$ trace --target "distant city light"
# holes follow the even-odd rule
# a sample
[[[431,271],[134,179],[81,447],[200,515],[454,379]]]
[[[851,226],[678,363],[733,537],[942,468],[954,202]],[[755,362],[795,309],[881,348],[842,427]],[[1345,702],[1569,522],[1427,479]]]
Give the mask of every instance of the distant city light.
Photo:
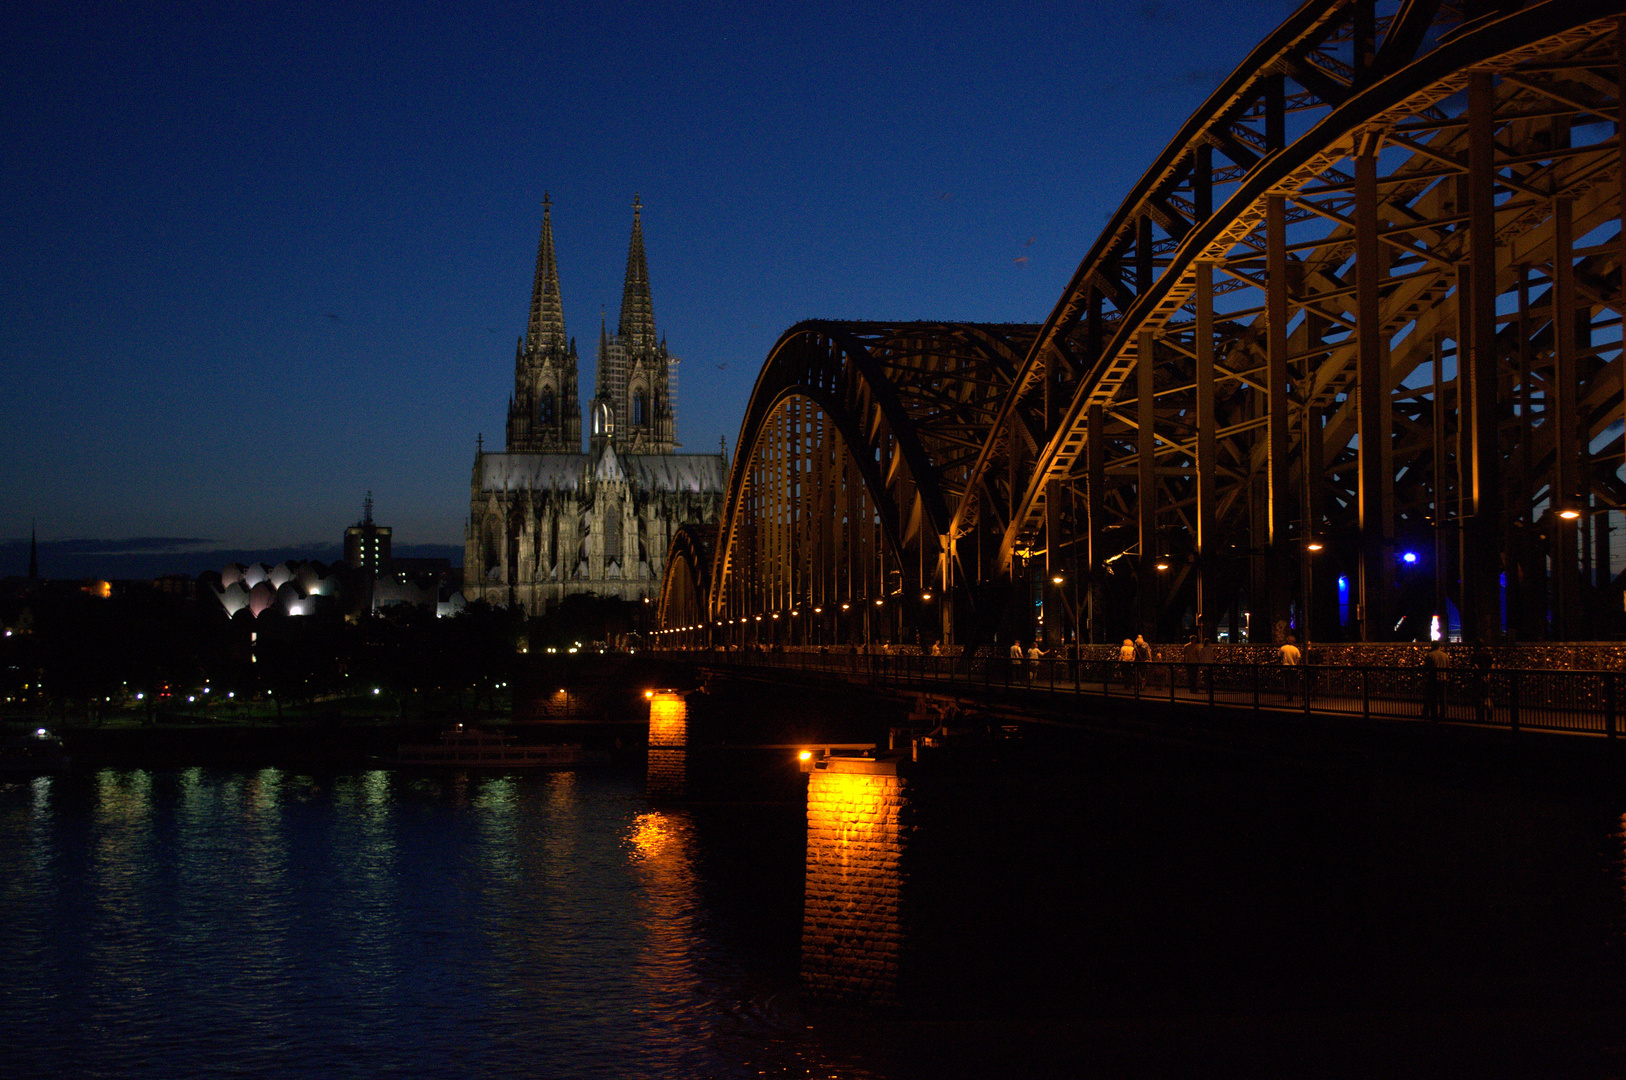
[[[1408,551],[1402,554],[1402,561],[1408,564],[1415,564],[1418,560],[1418,555],[1414,552]]]

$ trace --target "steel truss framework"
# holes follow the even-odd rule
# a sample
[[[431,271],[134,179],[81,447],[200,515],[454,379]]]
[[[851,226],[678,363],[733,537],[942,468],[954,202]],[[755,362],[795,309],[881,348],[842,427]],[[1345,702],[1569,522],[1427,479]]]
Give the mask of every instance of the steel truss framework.
[[[941,598],[957,584],[944,577],[952,565],[943,558],[945,532],[964,491],[992,420],[1037,329],[1034,325],[894,324],[813,321],[792,326],[773,347],[756,385],[742,427],[704,600],[676,600],[684,584],[669,573],[663,589],[661,626],[695,640],[740,642],[935,639],[954,609]],[[663,614],[703,608],[708,619],[686,620]]]
[[[1621,439],[1622,94],[1622,4],[1572,0],[1503,5],[1327,0],[1305,4],[1229,77],[1148,170],[1091,249],[1048,320],[1038,329],[806,324],[791,329],[771,353],[744,424],[706,608],[714,624],[821,601],[908,597],[915,588],[964,602],[999,581],[1043,597],[1051,636],[1059,624],[1092,639],[1239,626],[1309,621],[1325,637],[1418,637],[1418,619],[1456,608],[1470,637],[1577,638],[1615,632],[1620,590],[1610,580],[1608,521],[1626,502]],[[913,628],[938,628],[916,611]]]

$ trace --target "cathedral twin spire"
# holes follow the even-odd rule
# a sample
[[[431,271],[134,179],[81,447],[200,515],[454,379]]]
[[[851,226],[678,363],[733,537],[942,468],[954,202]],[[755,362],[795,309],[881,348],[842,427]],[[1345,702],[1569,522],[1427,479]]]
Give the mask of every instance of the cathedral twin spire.
[[[670,365],[676,362],[657,338],[641,222],[641,201],[636,198],[617,335],[610,337],[602,319],[595,391],[592,406],[592,446],[595,451],[614,440],[624,452],[668,453],[676,446],[671,395]],[[577,357],[575,343],[566,334],[551,221],[551,198],[546,194],[527,331],[516,354],[515,391],[510,401],[507,448],[511,452],[581,452],[581,418],[577,395]]]
[[[630,350],[652,349],[656,346],[654,315],[641,224],[641,202],[635,194],[633,206],[634,214],[631,238],[627,260],[618,335]]]
[[[577,401],[576,346],[566,335],[551,224],[551,198],[545,193],[543,218],[527,331],[516,350],[514,391],[510,400],[507,427],[507,449],[516,452],[573,452],[580,447],[580,411]]]
[[[558,272],[551,226],[551,197],[545,192],[543,205],[544,211],[525,348],[529,350],[547,348],[566,349],[566,339]]]

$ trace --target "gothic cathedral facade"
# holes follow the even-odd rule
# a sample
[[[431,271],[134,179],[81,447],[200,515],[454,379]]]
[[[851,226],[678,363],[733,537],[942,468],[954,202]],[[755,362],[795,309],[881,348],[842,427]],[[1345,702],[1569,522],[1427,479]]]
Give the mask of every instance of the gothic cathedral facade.
[[[675,396],[678,360],[656,333],[639,203],[636,199],[617,334],[611,337],[601,319],[594,394],[589,404],[589,444],[583,453],[575,341],[566,334],[551,225],[551,201],[546,198],[527,331],[517,348],[504,451],[476,450],[465,544],[464,591],[466,598],[519,607],[537,616],[569,595],[583,593],[632,601],[657,597],[670,538],[679,526],[718,521],[729,468],[725,454],[678,454]]]

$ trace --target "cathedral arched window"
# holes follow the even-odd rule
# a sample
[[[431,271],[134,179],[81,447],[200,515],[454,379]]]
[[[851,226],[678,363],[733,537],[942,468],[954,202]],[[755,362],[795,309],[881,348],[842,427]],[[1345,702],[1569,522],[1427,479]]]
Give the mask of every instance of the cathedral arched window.
[[[555,393],[552,387],[545,387],[539,397],[538,412],[538,422],[543,426],[550,426],[555,422],[556,414],[556,402]]]
[[[647,393],[641,389],[634,392],[632,403],[632,422],[634,427],[644,427],[649,425],[648,408],[648,400]]]

